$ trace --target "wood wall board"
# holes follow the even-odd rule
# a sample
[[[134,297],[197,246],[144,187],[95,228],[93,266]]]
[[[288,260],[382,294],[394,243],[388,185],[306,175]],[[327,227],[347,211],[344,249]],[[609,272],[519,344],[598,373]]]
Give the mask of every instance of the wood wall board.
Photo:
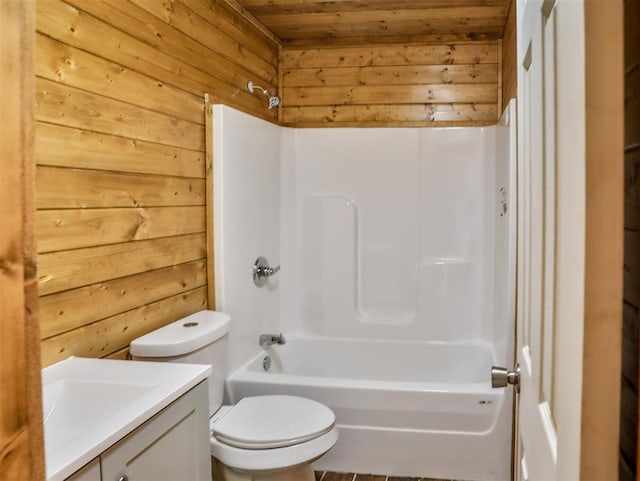
[[[585,50],[585,120],[586,213],[582,399],[580,445],[580,480],[617,479],[618,474],[621,364],[621,344],[623,285],[620,269],[623,263],[624,98],[624,69],[623,0],[600,1],[586,0],[584,4]]]
[[[11,436],[4,435],[0,439],[2,443],[0,446],[0,479],[4,480],[19,481],[26,479],[32,479],[30,453],[30,441],[29,432],[25,427]]]
[[[19,121],[14,124],[3,122],[0,137],[3,153],[1,158],[3,171],[0,177],[0,211],[3,217],[2,235],[0,239],[0,322],[0,338],[2,342],[0,353],[0,378],[2,382],[0,413],[0,464],[2,471],[24,475],[26,480],[30,475],[27,400],[27,386],[24,377],[27,367],[25,312],[25,272],[23,252],[23,220],[24,184],[23,177],[25,160],[28,160],[28,141],[20,113],[24,97],[20,94],[22,89],[21,64],[14,54],[8,58],[7,65],[16,68],[16,74],[2,79],[1,97],[8,112],[18,115]],[[18,8],[10,8],[3,2],[0,6],[0,19],[6,32],[0,31],[0,39],[17,48],[22,40],[20,34],[6,27],[3,22],[21,20],[21,16],[27,14]],[[12,449],[17,449],[17,459],[10,458]],[[10,55],[6,48],[0,45],[3,54]],[[14,98],[10,98],[9,91],[13,93]]]
[[[364,67],[305,68],[301,69],[286,69],[283,73],[283,83],[290,87],[348,86],[359,85],[363,86],[386,85],[455,84],[496,83],[498,76],[497,64],[478,64],[474,65],[423,65],[401,66]]]
[[[376,86],[332,87],[284,87],[283,96],[286,100],[286,107],[297,106],[355,105],[391,105],[425,103],[497,103],[498,95],[495,84],[430,84],[432,85]]]
[[[101,283],[44,296],[40,299],[41,327],[40,337],[45,339],[150,303],[207,285],[206,261],[202,259],[195,261],[144,272],[130,276],[109,280]]]
[[[54,346],[60,339],[75,340],[77,350],[97,356],[126,356],[126,345],[111,351],[114,342],[124,340],[116,325],[108,327],[102,346],[93,347],[82,335],[91,324],[116,321],[125,313],[142,312],[150,305],[198,289],[210,291],[204,266],[209,252],[206,241],[206,178],[203,92],[210,92],[229,106],[273,122],[278,113],[267,109],[263,98],[246,91],[247,79],[276,91],[278,87],[279,44],[222,3],[205,0],[172,0],[163,4],[141,0],[106,1],[38,0],[37,28],[39,33],[38,82],[60,93],[48,105],[39,105],[38,145],[38,191],[41,202],[40,285],[48,320],[43,322],[47,346]],[[196,301],[183,310],[171,313],[161,321],[167,323],[205,307]],[[42,353],[48,362],[73,353],[59,345],[55,353]],[[145,220],[136,234],[142,216]],[[148,331],[160,325],[147,325]],[[95,304],[102,306],[96,315]]]
[[[285,69],[299,68],[357,67],[444,64],[481,64],[486,63],[497,64],[499,55],[497,41],[492,42],[479,42],[459,44],[410,46],[394,45],[317,49],[283,49],[283,64]]]
[[[225,80],[236,77],[258,76],[262,81],[275,86],[277,75],[274,66],[268,64],[258,57],[237,59],[238,54],[233,45],[222,41],[227,39],[214,29],[208,29],[211,37],[218,37],[220,43],[214,51],[193,37],[191,31],[186,35],[128,0],[120,2],[111,2],[107,0],[93,0],[89,2],[81,0],[64,0],[70,5],[107,23],[127,32],[129,36],[137,39],[181,61]],[[220,76],[231,76],[224,79]]]
[[[167,207],[126,208],[39,210],[36,217],[36,230],[40,239],[37,252],[42,253],[134,241],[202,232],[206,232],[205,206],[171,206]]]
[[[231,37],[210,25],[206,20],[193,12],[180,2],[174,2],[169,5],[153,0],[128,0],[141,9],[173,27],[180,32],[189,32],[189,36],[196,42],[205,46],[212,52],[216,52],[228,61],[236,64],[236,69],[250,77],[255,76],[262,81],[269,83],[271,89],[277,84],[277,58],[272,57],[269,62]],[[132,13],[137,19],[140,13],[135,9]],[[238,64],[244,67],[238,70]],[[172,41],[168,37],[166,41]]]
[[[370,46],[303,50],[283,49],[282,66],[284,72],[282,82],[282,121],[287,125],[295,127],[357,126],[407,126],[446,125],[483,125],[498,120],[500,41],[459,44],[408,46]]]
[[[497,117],[497,104],[419,104],[415,105],[380,106],[376,105],[302,107],[288,107],[283,109],[283,123],[291,126],[302,125],[309,126],[313,124],[317,126],[326,126],[334,124],[365,125],[376,125],[383,126],[400,125],[412,123],[417,126],[422,125],[439,125],[446,122],[473,122],[482,121],[494,124]]]
[[[387,35],[383,36],[377,35],[353,36],[336,38],[332,37],[291,39],[282,41],[282,45],[286,48],[295,49],[305,48],[310,49],[337,48],[378,45],[400,45],[405,46],[414,45],[437,44],[449,44],[453,43],[457,44],[472,43],[480,41],[496,41],[501,38],[501,34],[497,33],[477,32],[472,33],[441,33],[414,35]]]
[[[625,76],[625,146],[640,145],[640,63],[637,63],[635,66],[628,70]]]
[[[630,466],[635,466],[637,463],[637,451],[636,447],[638,419],[638,392],[625,377],[621,382],[620,411],[628,413],[629,417],[626,422],[620,425],[620,452],[623,458],[627,461]]]
[[[65,209],[115,207],[144,207],[205,205],[205,181],[201,179],[186,178],[140,174],[86,170],[43,166],[38,166],[36,175],[38,186],[36,196],[38,209]]]
[[[178,119],[123,102],[87,92],[38,77],[36,81],[36,119],[40,121],[111,134],[200,151],[204,150],[204,138],[202,127],[195,123]]]
[[[124,360],[129,360],[131,359],[129,351],[129,347],[126,347],[119,350],[105,356],[103,356],[107,359]]]
[[[640,2],[636,0],[624,0],[624,11],[625,23],[624,27],[625,35],[625,50],[624,54],[625,58],[625,70],[640,62]]]
[[[619,468],[619,474],[618,481],[636,481],[636,477],[634,473],[630,467],[622,457],[620,457]]]
[[[627,273],[627,266],[637,266],[637,254],[638,246],[627,245],[628,237],[627,233],[632,230],[636,232],[640,229],[640,58],[640,2],[633,0],[624,0],[624,23],[625,45],[624,51],[625,85],[625,227],[625,301],[623,341],[623,384],[625,378],[631,382],[637,397],[639,384],[638,375],[638,363],[640,363],[640,340],[638,339],[639,319],[637,314],[638,302],[632,307],[636,308],[629,315],[628,298],[630,290],[638,289],[640,269]],[[640,403],[639,402],[632,413],[633,407],[621,410],[620,420],[621,466],[620,480],[626,475],[631,479],[637,480],[640,456],[640,431],[637,420]],[[632,425],[636,431],[636,439],[628,440],[625,434]],[[635,446],[636,462],[631,461],[625,451],[633,450]],[[624,383],[621,395],[624,397]],[[630,289],[626,283],[631,283]]]
[[[624,261],[623,265],[624,285],[624,300],[629,303],[635,306],[640,306],[640,232],[635,230],[624,230]]]
[[[41,254],[38,258],[40,295],[45,295],[89,285],[161,268],[206,258],[206,239],[204,234],[189,234],[174,237],[145,240],[126,243]]]
[[[206,91],[213,92],[230,105],[251,113],[267,120],[274,120],[274,112],[264,108],[262,100],[246,91],[246,79],[232,70],[224,69],[219,66],[210,71],[203,66],[198,68],[163,52],[144,42],[130,36],[127,32],[106,23],[68,4],[58,0],[39,0],[37,6],[38,14],[36,18],[38,31],[62,42],[84,50],[160,81],[188,91],[199,97]]]
[[[623,319],[622,356],[622,375],[630,384],[632,388],[638,391],[639,381],[639,374],[640,348],[640,326],[639,309],[626,301],[623,306]]]
[[[412,121],[402,120],[398,121],[388,120],[380,120],[369,122],[365,122],[353,120],[330,124],[325,121],[307,121],[289,125],[283,124],[292,128],[325,128],[329,127],[350,128],[380,128],[395,127],[399,128],[424,127],[438,128],[447,127],[476,127],[491,126],[496,124],[496,119],[489,120],[467,120],[445,121]]]
[[[128,138],[57,125],[36,122],[36,145],[35,149],[36,161],[38,165],[76,168],[83,169],[165,175],[181,177],[204,178],[204,152],[142,141]]]
[[[638,231],[640,228],[640,147],[625,154],[624,198],[625,202],[625,229]]]
[[[36,256],[33,223],[34,206],[33,201],[33,63],[34,3],[28,0],[19,2],[0,2],[0,56],[3,72],[0,78],[0,101],[2,105],[3,119],[0,131],[0,143],[2,150],[0,161],[0,212],[3,221],[0,239],[0,384],[0,479],[8,481],[41,480],[45,478],[38,331],[38,319],[35,260]]]
[[[105,357],[126,347],[132,340],[182,317],[202,309],[206,308],[206,287],[201,287],[196,289],[167,298],[82,327],[42,341],[42,365],[47,366],[71,355],[89,357]]]
[[[516,98],[517,88],[517,49],[516,26],[516,9],[515,0],[510,0],[511,5],[504,30],[502,41],[502,88],[501,92],[503,101],[503,105],[506,105],[511,98]]]
[[[245,47],[249,49],[273,65],[276,65],[279,60],[279,50],[280,42],[273,33],[267,30],[262,24],[256,25],[252,19],[245,17],[232,6],[223,0],[178,0],[185,4],[195,13],[202,17],[215,28],[235,39]]]
[[[123,67],[117,64],[65,44],[39,33],[36,37],[36,46],[35,73],[40,77],[107,97],[120,100],[140,107],[169,115],[173,117],[200,124],[204,124],[204,116],[200,99],[192,94],[153,79],[147,76]]]
[[[360,25],[347,22],[341,22],[337,24],[329,24],[328,28],[314,24],[306,25],[296,28],[289,28],[286,34],[282,33],[279,34],[289,36],[284,38],[307,39],[316,41],[320,37],[324,35],[331,39],[337,39],[347,38],[346,44],[351,43],[350,37],[359,38],[370,35],[383,36],[383,32],[389,31],[383,22],[379,21],[366,25]],[[394,23],[394,36],[409,33],[415,35],[430,35],[445,34],[449,32],[450,25],[448,21],[435,20],[430,21],[427,28],[422,27],[423,23],[420,19],[416,19],[411,30],[407,31],[401,26],[407,23],[406,21]],[[488,35],[492,38],[497,37],[504,27],[503,22],[492,17],[485,20],[480,20],[470,23],[460,22],[465,25],[456,30],[460,33],[466,33],[473,36],[478,33]],[[278,32],[278,27],[269,27]],[[284,26],[289,25],[283,21]]]

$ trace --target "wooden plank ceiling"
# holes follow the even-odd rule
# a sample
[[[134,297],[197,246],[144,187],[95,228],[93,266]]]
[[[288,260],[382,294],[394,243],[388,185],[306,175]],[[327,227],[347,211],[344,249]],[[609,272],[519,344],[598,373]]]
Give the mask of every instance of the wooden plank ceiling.
[[[397,43],[411,41],[447,41],[488,40],[501,38],[505,26],[509,0],[239,0],[240,4],[248,10],[286,44],[293,46],[335,44]]]

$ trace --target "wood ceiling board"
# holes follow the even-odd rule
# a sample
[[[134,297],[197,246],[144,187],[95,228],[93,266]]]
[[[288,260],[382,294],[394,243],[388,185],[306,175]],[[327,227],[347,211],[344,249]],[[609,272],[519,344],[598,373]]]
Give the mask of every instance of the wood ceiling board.
[[[480,34],[500,36],[504,30],[509,4],[504,0],[437,0],[415,1],[401,0],[397,2],[385,0],[351,0],[330,2],[322,0],[241,0],[243,5],[284,42],[305,39],[345,39],[371,36],[379,39],[388,36],[401,37],[408,40],[411,36],[419,36],[443,34],[465,34],[471,38],[475,34]]]
[[[445,7],[473,7],[504,6],[507,0],[387,0],[270,0],[240,0],[241,4],[255,15],[293,14],[300,13],[316,13],[385,10],[395,10],[424,8],[425,9]]]

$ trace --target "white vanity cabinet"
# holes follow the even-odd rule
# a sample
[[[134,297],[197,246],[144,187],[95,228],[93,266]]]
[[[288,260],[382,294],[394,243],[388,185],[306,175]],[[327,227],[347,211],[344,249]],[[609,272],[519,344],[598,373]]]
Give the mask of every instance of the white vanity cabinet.
[[[207,381],[204,381],[185,394],[105,451],[97,458],[72,475],[68,480],[80,481],[211,481],[211,467],[209,442],[208,397]]]
[[[101,481],[100,463],[100,459],[96,458],[65,480],[66,481]]]

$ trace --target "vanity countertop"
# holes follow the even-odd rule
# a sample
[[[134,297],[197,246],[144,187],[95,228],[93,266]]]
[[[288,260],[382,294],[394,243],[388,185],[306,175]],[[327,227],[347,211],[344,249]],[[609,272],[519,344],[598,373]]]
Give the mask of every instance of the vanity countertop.
[[[207,365],[97,359],[71,357],[42,370],[43,404],[45,447],[46,477],[48,481],[56,481],[65,479],[188,391],[207,378],[212,368]]]

